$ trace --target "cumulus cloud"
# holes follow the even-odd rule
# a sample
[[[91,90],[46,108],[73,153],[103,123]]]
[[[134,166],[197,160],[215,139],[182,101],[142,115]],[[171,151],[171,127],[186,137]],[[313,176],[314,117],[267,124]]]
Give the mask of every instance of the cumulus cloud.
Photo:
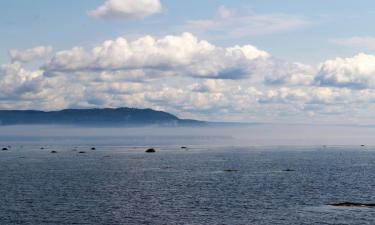
[[[203,35],[208,35],[217,36],[219,33],[221,37],[228,37],[237,38],[249,36],[253,36],[280,33],[305,27],[311,23],[308,20],[298,15],[284,14],[280,13],[270,14],[244,13],[240,13],[221,5],[217,10],[216,17],[210,19],[192,20],[188,21],[182,26],[177,29],[188,30]]]
[[[337,58],[332,60],[328,60],[323,63],[322,64],[319,72],[315,79],[315,83],[321,86],[344,87],[355,89],[360,89],[371,88],[375,87],[375,56],[361,53],[351,58]]]
[[[42,71],[38,70],[32,71],[27,70],[21,67],[21,65],[17,63],[7,64],[1,65],[0,70],[0,99],[7,99],[18,98],[18,97],[28,93],[34,93],[39,91],[42,80]]]
[[[363,49],[375,50],[375,37],[372,37],[366,36],[364,37],[353,37],[340,39],[334,40],[334,43],[344,46],[349,47]]]
[[[301,100],[306,100],[308,97],[307,93],[303,90],[299,89],[295,89],[285,88],[286,87],[278,89],[272,90],[267,91],[260,97],[259,102],[263,104],[276,103],[280,104],[281,103],[287,103],[296,101]]]
[[[291,85],[295,86],[302,85],[311,85],[314,80],[316,73],[317,72],[315,68],[309,65],[304,64],[300,63],[287,63],[275,62],[268,67],[269,72],[265,77],[265,83],[273,85]]]
[[[262,62],[271,58],[268,53],[250,45],[229,47],[225,48],[213,45],[206,41],[200,40],[190,33],[184,33],[179,36],[167,36],[157,39],[150,36],[146,36],[130,42],[124,38],[120,37],[115,40],[109,40],[87,52],[83,48],[76,47],[70,50],[61,51],[56,53],[44,68],[49,74],[67,71],[71,72],[82,71],[125,71],[142,70],[151,75],[188,76],[195,77],[237,79],[247,77],[254,73]]]
[[[100,6],[96,9],[88,13],[90,16],[98,18],[117,19],[141,19],[152,15],[161,12],[162,6],[159,0],[107,0],[104,4]]]
[[[33,48],[24,50],[22,51],[15,49],[13,49],[9,50],[9,54],[13,62],[27,62],[35,60],[40,59],[46,58],[52,51],[52,47],[48,46],[38,46]]]

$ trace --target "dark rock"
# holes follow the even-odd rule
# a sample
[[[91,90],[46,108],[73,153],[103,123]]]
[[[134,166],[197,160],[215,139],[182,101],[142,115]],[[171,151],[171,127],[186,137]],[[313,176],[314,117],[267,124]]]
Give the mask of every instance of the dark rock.
[[[5,147],[1,149],[3,150],[1,151],[7,151],[9,149]]]
[[[52,151],[50,152],[54,154],[57,153],[57,151],[53,151],[55,150]]]
[[[43,150],[46,148],[42,147],[39,149]]]
[[[96,150],[96,148],[94,147],[92,147],[91,150]]]
[[[77,153],[82,154],[87,153],[84,151],[80,151]]]
[[[167,166],[163,167],[160,168],[162,169],[171,169],[173,167]]]
[[[157,151],[153,148],[150,148],[146,150],[146,153],[154,153]]]
[[[185,146],[182,146],[181,149],[189,149]]]
[[[361,147],[365,147],[365,145],[361,145]]]
[[[234,169],[228,169],[224,170],[224,172],[238,172],[238,170]]]
[[[346,202],[342,202],[340,203],[330,204],[330,206],[341,207],[353,207],[366,208],[370,208],[375,207],[375,204],[371,203],[362,203]]]
[[[296,170],[290,169],[286,169],[282,171],[286,172],[294,172]]]

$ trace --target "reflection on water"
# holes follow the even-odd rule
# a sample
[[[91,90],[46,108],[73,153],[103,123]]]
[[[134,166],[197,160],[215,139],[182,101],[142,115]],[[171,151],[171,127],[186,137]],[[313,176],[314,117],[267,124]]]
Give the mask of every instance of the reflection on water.
[[[189,146],[188,150],[182,149],[178,146],[156,147],[156,153],[146,155],[144,147],[98,146],[95,151],[89,149],[93,146],[54,145],[50,144],[44,149],[40,149],[41,143],[13,145],[9,151],[0,151],[0,224],[373,224],[375,216],[375,209],[344,209],[326,206],[327,204],[344,201],[363,202],[375,202],[375,150],[368,146],[365,150],[360,147],[337,147],[333,148],[309,147],[214,147],[210,146],[197,148]],[[53,149],[57,154],[50,154]],[[78,154],[83,150],[86,154]]]

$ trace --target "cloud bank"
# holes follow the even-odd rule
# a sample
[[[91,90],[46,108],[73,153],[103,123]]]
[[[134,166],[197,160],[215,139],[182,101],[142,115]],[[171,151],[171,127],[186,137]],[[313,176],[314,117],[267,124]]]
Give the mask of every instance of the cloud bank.
[[[371,121],[375,108],[371,105],[375,100],[375,56],[362,53],[348,58],[338,58],[325,61],[318,66],[307,65],[296,62],[285,62],[274,57],[268,52],[251,45],[224,47],[202,40],[190,33],[184,33],[180,35],[169,35],[162,37],[145,36],[134,40],[129,40],[122,37],[112,40],[108,40],[89,49],[80,46],[56,52],[34,69],[26,68],[25,62],[41,58],[41,54],[30,54],[31,49],[23,61],[20,52],[11,56],[11,63],[0,66],[0,107],[18,109],[51,109],[93,107],[148,107],[171,112],[183,117],[211,120],[266,122],[285,121],[303,122],[310,121],[340,121],[357,122],[354,118],[361,118],[361,121]],[[223,11],[221,17],[231,16],[229,12]]]
[[[167,36],[162,38],[156,39],[150,36],[146,36],[130,42],[124,38],[120,37],[115,40],[109,40],[94,48],[88,52],[79,47],[64,51],[58,52],[45,67],[45,70],[49,72],[106,71],[133,71],[140,70],[148,74],[174,76],[185,76],[209,78],[223,78],[232,79],[241,78],[249,76],[257,70],[259,66],[271,56],[268,53],[250,45],[241,46],[237,46],[226,48],[215,46],[204,40],[200,40],[190,33],[184,33],[179,36]]]

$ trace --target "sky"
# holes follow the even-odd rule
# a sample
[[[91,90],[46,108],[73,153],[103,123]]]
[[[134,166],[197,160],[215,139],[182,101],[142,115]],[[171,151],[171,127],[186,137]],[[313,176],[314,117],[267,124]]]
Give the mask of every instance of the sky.
[[[67,108],[83,108],[126,107],[149,108],[171,112],[179,117],[215,121],[283,123],[350,124],[375,125],[375,29],[372,24],[375,19],[375,2],[370,0],[317,0],[313,1],[277,0],[233,0],[229,1],[199,0],[184,1],[168,0],[66,0],[62,1],[40,0],[2,0],[0,10],[0,109],[24,109],[57,110]]]

